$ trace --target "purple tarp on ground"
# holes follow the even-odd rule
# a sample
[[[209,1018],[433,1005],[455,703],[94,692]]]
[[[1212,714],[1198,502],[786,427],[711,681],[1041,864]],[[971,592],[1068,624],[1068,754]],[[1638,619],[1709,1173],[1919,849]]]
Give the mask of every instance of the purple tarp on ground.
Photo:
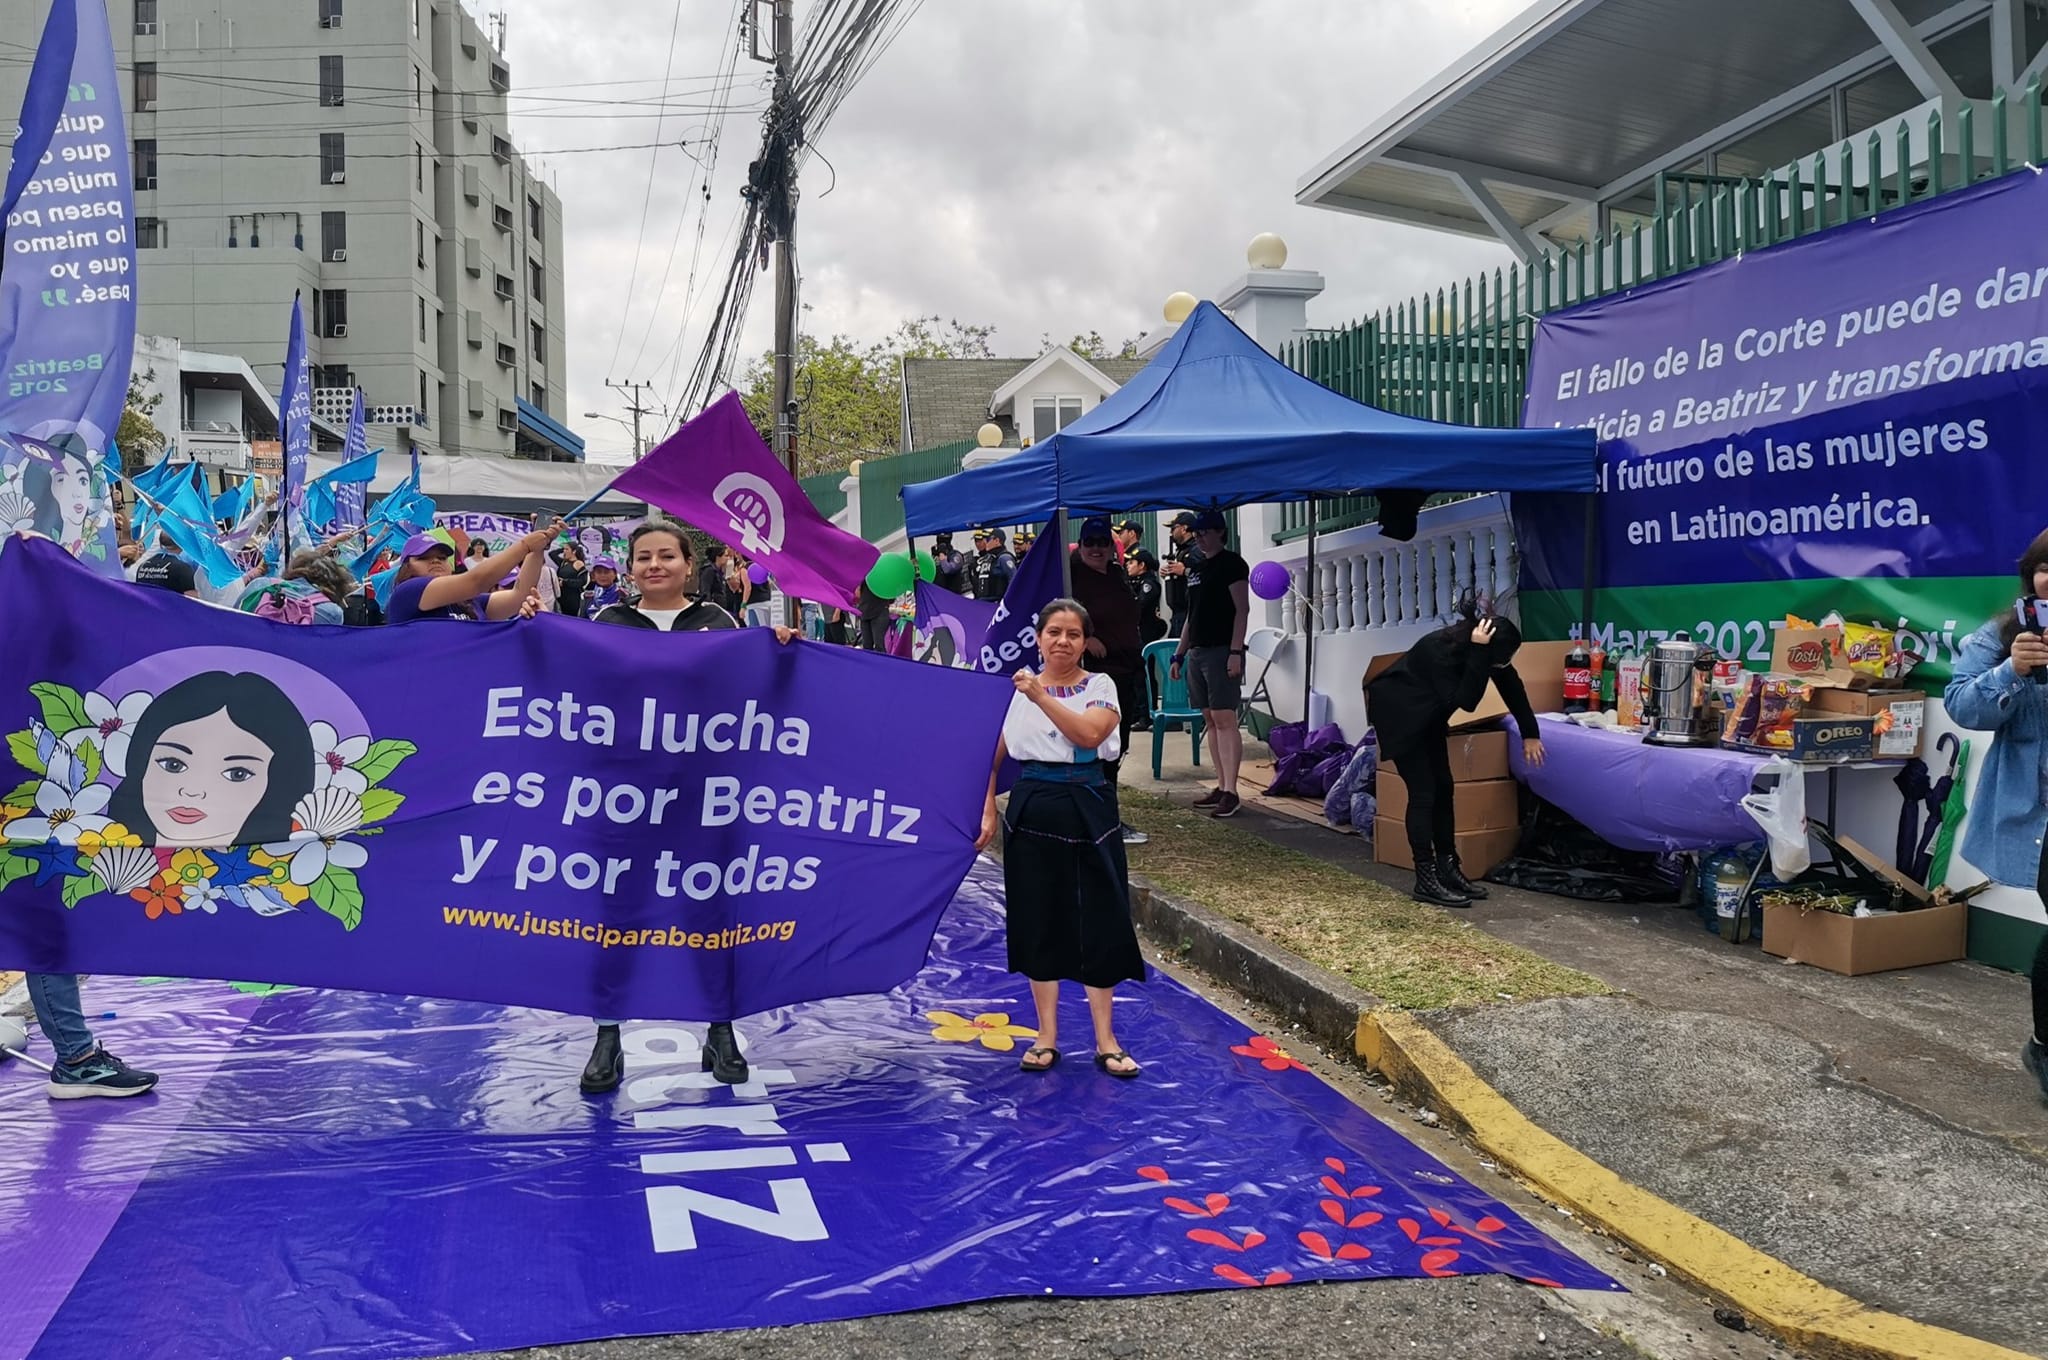
[[[1118,993],[1118,1036],[1149,1068],[1136,1083],[1109,1079],[1087,1063],[1088,1018],[1076,988],[1061,1018],[1069,1057],[1046,1076],[1020,1074],[1006,1023],[1031,1019],[1026,984],[1004,970],[999,878],[984,864],[951,907],[926,971],[891,996],[822,1001],[740,1022],[754,1082],[726,1089],[699,1072],[696,1029],[662,1022],[627,1026],[628,1082],[615,1097],[583,1098],[574,1087],[590,1035],[587,1021],[483,1005],[311,990],[242,997],[217,984],[88,983],[90,1009],[117,1009],[103,1036],[127,1056],[166,1072],[161,1093],[132,1102],[49,1103],[38,1074],[17,1063],[0,1067],[0,1202],[22,1207],[0,1221],[11,1296],[38,1304],[0,1310],[0,1360],[153,1360],[258,1355],[376,1360],[621,1336],[837,1319],[1005,1296],[1117,1296],[1324,1279],[1500,1272],[1574,1288],[1618,1287],[1220,1011],[1166,977]]]
[[[1709,849],[1758,841],[1763,837],[1755,821],[1739,806],[1765,757],[1715,749],[1685,749],[1649,746],[1634,734],[1586,728],[1551,714],[1539,717],[1546,756],[1543,767],[1531,769],[1523,758],[1519,742],[1508,743],[1513,773],[1541,797],[1567,813],[1613,845],[1624,850],[1663,852]]]

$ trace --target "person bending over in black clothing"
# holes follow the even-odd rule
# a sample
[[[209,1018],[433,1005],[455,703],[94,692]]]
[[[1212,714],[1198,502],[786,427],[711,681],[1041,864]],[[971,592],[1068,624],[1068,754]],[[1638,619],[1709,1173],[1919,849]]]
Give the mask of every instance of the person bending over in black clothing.
[[[1541,765],[1545,754],[1526,690],[1511,662],[1522,641],[1518,627],[1508,619],[1469,616],[1429,635],[1368,686],[1368,707],[1383,757],[1394,765],[1409,790],[1406,829],[1416,868],[1415,900],[1460,909],[1486,897],[1486,890],[1466,878],[1456,857],[1454,787],[1449,758],[1449,719],[1458,712],[1478,706],[1490,680],[1512,713],[1529,765]]]

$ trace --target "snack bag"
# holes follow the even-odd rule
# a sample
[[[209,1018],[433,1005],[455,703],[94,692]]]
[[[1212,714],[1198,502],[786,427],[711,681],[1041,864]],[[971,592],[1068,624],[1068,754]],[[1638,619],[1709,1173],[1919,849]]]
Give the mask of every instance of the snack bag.
[[[1811,686],[1791,677],[1781,676],[1766,676],[1761,681],[1756,729],[1752,740],[1753,744],[1775,750],[1790,750],[1793,745],[1793,724],[1802,713],[1811,695]]]
[[[1723,743],[1730,745],[1746,745],[1752,740],[1758,723],[1764,677],[1754,675],[1740,696],[1728,706],[1726,722],[1723,729]]]
[[[1869,625],[1845,623],[1842,628],[1843,648],[1847,664],[1852,672],[1877,679],[1895,679],[1902,674],[1895,630]]]

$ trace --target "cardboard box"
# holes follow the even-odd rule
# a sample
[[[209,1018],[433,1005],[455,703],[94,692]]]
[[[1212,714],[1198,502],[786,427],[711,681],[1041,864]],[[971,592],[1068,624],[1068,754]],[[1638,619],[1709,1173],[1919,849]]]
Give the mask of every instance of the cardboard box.
[[[1450,766],[1454,782],[1459,784],[1512,779],[1509,757],[1509,734],[1505,731],[1452,733],[1448,743]]]
[[[1927,888],[1896,868],[1888,858],[1881,856],[1851,838],[1836,833],[1834,843],[1859,862],[1899,888],[1909,903],[1932,904],[1934,895]]]
[[[1563,703],[1564,659],[1573,645],[1569,642],[1530,642],[1523,645],[1516,654],[1514,664],[1535,713],[1561,712]],[[1474,709],[1461,711],[1453,716],[1449,725],[1453,731],[1485,726],[1509,715],[1509,709],[1495,686],[1489,682],[1484,697]],[[1369,663],[1361,682],[1365,687],[1404,656],[1403,652],[1378,655]],[[1368,692],[1367,703],[1370,718],[1370,696]]]
[[[1630,657],[1617,665],[1616,698],[1617,725],[1625,729],[1636,728],[1642,725],[1643,689],[1646,662],[1640,657]]]
[[[1511,778],[1458,783],[1454,793],[1455,828],[1458,832],[1512,829],[1519,826],[1519,784]],[[1382,767],[1377,776],[1377,816],[1400,823],[1405,818],[1409,804],[1408,786],[1394,770]]]
[[[1781,752],[1795,762],[1824,764],[1842,761],[1865,761],[1875,759],[1878,718],[1839,714],[1829,714],[1818,718],[1799,718],[1792,725],[1793,744],[1790,750]]]
[[[1792,628],[1782,626],[1774,634],[1770,673],[1793,676],[1813,684],[1851,689],[1868,687],[1871,678],[1858,675],[1849,668],[1843,649],[1842,630],[1838,627]]]
[[[1892,726],[1876,740],[1875,755],[1880,758],[1908,758],[1919,754],[1926,714],[1926,693],[1915,690],[1850,690],[1835,688],[1819,688],[1814,691],[1806,710],[1810,714],[1820,714],[1871,717],[1889,714]]]
[[[1512,856],[1519,845],[1520,833],[1518,829],[1460,832],[1455,838],[1456,850],[1463,872],[1471,879],[1479,879]],[[1374,822],[1375,858],[1379,864],[1411,870],[1415,867],[1408,845],[1405,826],[1399,821],[1380,816]]]
[[[1968,907],[1959,904],[1858,918],[1820,911],[1802,911],[1795,907],[1765,906],[1762,949],[1769,954],[1851,976],[1958,960],[1966,956]]]

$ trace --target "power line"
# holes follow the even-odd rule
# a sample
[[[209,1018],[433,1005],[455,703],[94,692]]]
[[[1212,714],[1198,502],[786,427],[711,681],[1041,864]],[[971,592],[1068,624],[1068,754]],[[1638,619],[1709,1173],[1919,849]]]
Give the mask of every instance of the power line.
[[[658,150],[650,155],[640,224],[636,235],[635,250],[628,283],[622,298],[622,309],[613,356],[606,367],[615,371],[619,354],[622,350],[627,323],[630,316],[658,165]],[[664,83],[672,69],[684,0],[675,0],[670,40],[664,70]],[[656,131],[658,137],[660,124],[658,120]]]

